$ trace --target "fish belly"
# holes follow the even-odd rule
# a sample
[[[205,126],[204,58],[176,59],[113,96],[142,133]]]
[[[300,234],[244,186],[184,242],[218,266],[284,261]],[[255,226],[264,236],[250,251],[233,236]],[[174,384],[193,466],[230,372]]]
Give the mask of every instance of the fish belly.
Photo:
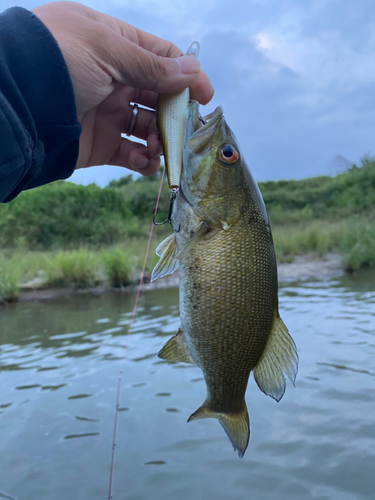
[[[220,411],[226,413],[235,413],[243,408],[244,398],[250,372],[257,363],[263,351],[269,334],[271,330],[277,293],[277,279],[274,253],[269,241],[269,234],[265,225],[255,223],[250,227],[239,224],[226,230],[219,230],[212,237],[209,233],[193,246],[189,254],[180,263],[180,303],[181,325],[188,347],[193,359],[202,370],[206,381],[208,394],[207,401],[212,411]]]

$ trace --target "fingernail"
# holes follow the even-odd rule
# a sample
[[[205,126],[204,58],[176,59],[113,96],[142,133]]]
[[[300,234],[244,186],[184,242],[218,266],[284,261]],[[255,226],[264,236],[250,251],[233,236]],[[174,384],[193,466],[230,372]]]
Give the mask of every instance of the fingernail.
[[[184,74],[194,74],[199,73],[200,69],[200,64],[198,60],[194,57],[190,56],[183,56],[175,59],[180,68],[181,73]]]

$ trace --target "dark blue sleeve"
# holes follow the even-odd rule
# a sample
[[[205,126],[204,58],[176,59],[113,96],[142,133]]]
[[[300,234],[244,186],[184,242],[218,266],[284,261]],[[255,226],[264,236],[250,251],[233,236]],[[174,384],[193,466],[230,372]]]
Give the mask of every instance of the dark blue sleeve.
[[[72,85],[66,65],[57,43],[45,25],[31,12],[16,6],[0,14],[0,202],[10,201],[23,190],[68,177],[72,174],[77,160],[80,131],[76,110]]]

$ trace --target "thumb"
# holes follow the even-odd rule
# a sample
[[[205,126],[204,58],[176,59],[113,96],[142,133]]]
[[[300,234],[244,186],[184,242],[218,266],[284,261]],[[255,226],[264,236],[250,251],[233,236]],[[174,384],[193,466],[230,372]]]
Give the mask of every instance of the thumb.
[[[114,79],[126,85],[143,90],[150,90],[159,93],[171,93],[180,91],[188,87],[192,86],[199,76],[200,70],[200,64],[198,60],[191,56],[183,56],[175,58],[165,57],[159,56],[116,34],[115,37],[121,39],[121,43],[117,40],[117,47],[122,47],[114,53],[112,43],[107,45],[110,52],[106,54],[107,60],[111,62],[114,72],[112,76]]]

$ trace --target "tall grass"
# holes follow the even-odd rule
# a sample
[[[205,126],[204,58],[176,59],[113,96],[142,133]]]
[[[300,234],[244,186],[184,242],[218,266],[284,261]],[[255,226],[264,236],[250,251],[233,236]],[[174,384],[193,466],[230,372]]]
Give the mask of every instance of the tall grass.
[[[131,284],[131,272],[133,267],[134,259],[132,255],[118,247],[116,247],[104,251],[102,255],[106,274],[109,284],[114,287],[119,288]]]
[[[97,257],[94,253],[82,248],[78,250],[67,252],[59,251],[57,254],[50,257],[47,264],[47,283],[51,285],[74,288],[74,289],[95,287],[100,281],[98,270],[98,261]]]
[[[336,221],[311,221],[301,225],[276,226],[273,233],[276,253],[279,261],[291,261],[295,255],[311,252],[317,252],[321,257],[330,252],[336,252],[341,254],[343,267],[348,271],[353,271],[363,267],[375,265],[375,214],[370,214],[366,216],[354,216],[344,220]]]
[[[76,289],[90,288],[100,284],[108,284],[114,287],[121,287],[137,282],[143,264],[147,243],[147,238],[141,237],[139,238],[129,238],[126,245],[109,247],[102,249],[95,249],[81,248],[77,250],[41,251],[34,252],[18,249],[14,250],[8,249],[0,251],[0,302],[16,300],[21,289],[27,284],[27,288],[51,287],[55,286]],[[146,264],[146,276],[151,272],[158,259],[155,253],[155,248],[166,235],[170,233],[170,228],[165,229],[160,227],[152,240],[148,260]]]
[[[342,255],[342,261],[344,268],[348,271],[353,271],[361,267],[375,266],[375,217],[364,219],[357,217],[353,222],[340,240],[340,248]]]
[[[17,300],[19,292],[19,288],[18,284],[20,275],[17,269],[11,266],[8,266],[6,261],[2,259],[0,262],[0,302],[9,302]]]
[[[329,252],[338,251],[340,247],[341,241],[345,236],[348,229],[348,222],[342,221],[337,222],[327,221],[308,221],[304,224],[300,224],[281,226],[276,225],[273,233],[275,248],[278,260],[282,261],[289,260],[295,255],[311,252],[315,252],[322,256]]]

